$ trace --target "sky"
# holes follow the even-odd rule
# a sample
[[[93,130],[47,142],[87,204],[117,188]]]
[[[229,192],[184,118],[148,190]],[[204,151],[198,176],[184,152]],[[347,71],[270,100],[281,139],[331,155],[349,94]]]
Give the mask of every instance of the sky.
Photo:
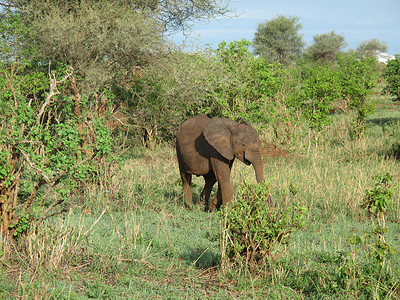
[[[228,18],[219,18],[206,23],[202,22],[194,24],[193,31],[186,37],[181,33],[171,36],[174,42],[180,44],[185,40],[188,45],[186,49],[193,50],[208,44],[215,49],[221,41],[231,42],[237,40],[246,39],[252,41],[258,24],[272,19],[279,15],[283,15],[288,17],[297,16],[302,27],[301,33],[307,45],[312,44],[314,35],[328,33],[333,31],[344,36],[347,43],[346,49],[355,49],[363,41],[375,38],[388,44],[388,54],[400,54],[400,0],[237,0],[233,0],[229,6],[235,13],[236,17]]]

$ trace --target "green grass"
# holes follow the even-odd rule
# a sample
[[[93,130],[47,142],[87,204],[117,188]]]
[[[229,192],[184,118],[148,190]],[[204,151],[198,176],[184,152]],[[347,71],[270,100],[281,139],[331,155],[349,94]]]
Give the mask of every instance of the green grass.
[[[317,144],[312,145],[309,154],[306,137],[298,139],[285,156],[264,158],[264,174],[269,182],[273,201],[278,201],[291,184],[299,190],[295,200],[308,207],[306,227],[292,234],[288,250],[273,264],[269,276],[257,276],[246,271],[229,270],[224,275],[220,271],[220,223],[215,213],[205,213],[203,204],[198,204],[190,210],[183,208],[181,195],[182,191],[174,149],[167,145],[151,151],[140,148],[132,149],[128,159],[117,169],[105,188],[89,187],[85,194],[71,199],[69,211],[46,220],[36,231],[32,231],[16,246],[0,240],[0,298],[35,298],[54,299],[121,298],[198,299],[206,297],[216,299],[294,299],[315,298],[344,299],[361,298],[366,295],[355,288],[357,283],[362,287],[377,287],[366,248],[359,248],[353,265],[340,254],[354,250],[347,238],[353,234],[361,235],[372,228],[369,220],[360,207],[365,191],[374,185],[374,175],[389,172],[397,185],[388,219],[389,230],[385,239],[398,251],[389,258],[391,279],[386,280],[386,297],[394,299],[400,295],[398,286],[400,265],[400,167],[396,145],[400,144],[400,107],[380,97],[376,112],[367,119],[367,134],[360,140],[353,140],[350,133],[351,113],[336,115],[333,123],[320,134]],[[244,177],[255,183],[254,169],[235,161],[232,177],[234,195]],[[194,177],[194,197],[199,198],[204,179]],[[359,276],[354,281],[350,274]],[[370,295],[376,295],[372,289]]]

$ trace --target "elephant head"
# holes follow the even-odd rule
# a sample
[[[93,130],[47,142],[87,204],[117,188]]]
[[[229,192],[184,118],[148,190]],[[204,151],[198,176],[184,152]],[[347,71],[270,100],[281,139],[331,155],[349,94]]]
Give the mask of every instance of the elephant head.
[[[213,147],[225,158],[230,161],[236,158],[238,159],[247,165],[253,165],[255,171],[257,182],[261,183],[264,179],[263,174],[263,170],[259,144],[259,140],[257,132],[249,123],[241,124],[228,119],[221,118],[212,119],[212,120],[204,129],[203,134],[208,143]]]

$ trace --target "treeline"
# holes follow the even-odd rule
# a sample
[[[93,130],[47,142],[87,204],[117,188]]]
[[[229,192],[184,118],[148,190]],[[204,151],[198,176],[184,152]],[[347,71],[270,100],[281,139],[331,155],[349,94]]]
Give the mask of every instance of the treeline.
[[[300,124],[305,124],[312,132],[316,132],[331,121],[332,110],[338,107],[343,110],[353,108],[356,112],[353,131],[357,137],[362,133],[366,116],[373,111],[373,103],[369,96],[379,77],[376,61],[372,56],[360,61],[353,53],[339,53],[336,61],[331,63],[317,63],[301,60],[290,66],[284,66],[279,62],[269,62],[260,56],[256,57],[250,52],[250,42],[244,40],[227,44],[223,41],[216,50],[193,54],[178,53],[168,57],[169,63],[163,67],[158,66],[154,69],[149,68],[135,81],[128,106],[137,123],[145,127],[148,132],[153,132],[155,139],[172,140],[178,124],[197,113],[204,113],[213,117],[227,117],[237,121],[247,120],[261,127],[272,127],[278,142],[287,142],[294,137],[291,129]]]

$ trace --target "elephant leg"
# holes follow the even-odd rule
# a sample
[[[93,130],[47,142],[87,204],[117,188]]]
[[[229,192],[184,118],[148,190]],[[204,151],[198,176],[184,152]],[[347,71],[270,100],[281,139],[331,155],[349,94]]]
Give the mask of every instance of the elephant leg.
[[[218,182],[218,189],[216,197],[209,201],[209,205],[208,206],[210,211],[214,211],[222,206],[226,206],[228,204],[232,203],[232,194],[230,184],[230,182],[226,183],[222,183]]]
[[[212,212],[216,210],[218,207],[218,198],[217,196],[215,197],[214,198],[209,200],[208,205],[208,210]]]
[[[216,182],[216,179],[214,175],[212,176],[204,176],[205,184],[204,188],[201,194],[201,198],[204,202],[207,208],[208,205],[209,207],[209,198],[213,187]]]
[[[181,178],[183,183],[184,197],[184,205],[187,207],[191,205],[193,201],[192,195],[191,186],[192,175],[186,173],[181,173]]]
[[[229,177],[228,176],[228,180],[224,180],[218,181],[217,203],[217,208],[218,210],[221,206],[221,205],[225,207],[227,205],[231,203],[233,198],[231,188]]]
[[[209,209],[212,211],[226,205],[227,204],[232,202],[232,195],[230,182],[230,178],[231,168],[234,160],[227,162],[223,161],[219,159],[210,159],[213,167],[213,171],[218,182],[218,189],[216,198],[209,202]]]

